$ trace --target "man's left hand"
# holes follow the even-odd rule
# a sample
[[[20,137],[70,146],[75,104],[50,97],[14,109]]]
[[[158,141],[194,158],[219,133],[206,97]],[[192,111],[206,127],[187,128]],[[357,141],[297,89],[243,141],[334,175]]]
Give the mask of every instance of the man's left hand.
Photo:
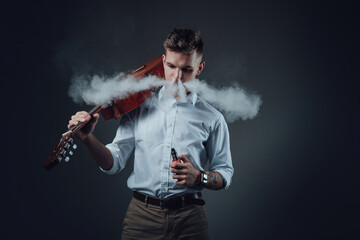
[[[189,159],[188,159],[183,155],[179,155],[181,156],[177,157],[183,161],[183,163],[174,163],[170,164],[172,174],[173,173],[177,173],[171,177],[173,177],[173,179],[177,179],[179,180],[175,183],[178,185],[184,185],[190,187],[192,187],[200,183],[200,180],[201,172],[195,168],[194,167],[191,163]]]

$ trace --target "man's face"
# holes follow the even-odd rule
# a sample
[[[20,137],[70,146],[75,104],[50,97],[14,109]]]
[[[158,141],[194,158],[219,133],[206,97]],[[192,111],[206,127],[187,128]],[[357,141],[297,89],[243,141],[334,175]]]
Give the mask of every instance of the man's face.
[[[186,82],[192,80],[201,73],[205,65],[205,62],[201,62],[201,56],[197,54],[195,50],[190,53],[192,54],[187,55],[183,53],[173,52],[175,51],[166,50],[166,54],[162,55],[163,63],[164,67],[165,79],[170,81],[175,79],[176,84],[179,77],[179,75],[182,82]]]

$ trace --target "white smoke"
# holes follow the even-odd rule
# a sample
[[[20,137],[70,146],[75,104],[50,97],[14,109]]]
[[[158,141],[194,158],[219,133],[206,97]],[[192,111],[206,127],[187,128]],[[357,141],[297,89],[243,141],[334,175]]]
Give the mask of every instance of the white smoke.
[[[221,89],[217,89],[208,85],[206,82],[195,79],[194,80],[184,83],[185,85],[190,91],[195,92],[203,99],[208,102],[216,108],[223,113],[228,122],[234,122],[240,118],[244,120],[254,118],[258,114],[260,106],[262,103],[260,96],[255,94],[251,94],[247,92],[243,89],[239,87],[229,87]]]
[[[180,79],[181,79],[182,72],[180,70],[180,73],[176,84],[175,81],[176,80],[175,78],[170,81],[166,81],[165,86],[165,93],[167,97],[176,96],[178,102],[186,102],[187,100],[186,88]]]
[[[77,76],[72,79],[72,82],[68,92],[70,96],[76,103],[80,103],[84,102],[89,105],[99,105],[106,106],[110,104],[117,99],[122,99],[133,93],[164,85],[167,82],[155,76],[148,76],[143,78],[139,81],[131,75],[124,77],[125,75],[123,72],[112,77],[110,77],[95,75],[91,77],[87,76]]]
[[[182,102],[186,102],[186,88],[192,92],[196,92],[201,98],[208,102],[223,113],[228,122],[234,122],[240,118],[244,120],[253,118],[258,114],[260,106],[262,103],[260,96],[255,94],[251,94],[239,87],[230,87],[219,89],[209,85],[205,82],[197,79],[183,83],[179,78],[176,85],[175,80],[167,81],[154,76],[148,76],[143,78],[139,81],[131,76],[124,77],[124,72],[111,77],[95,75],[93,77],[85,76],[77,76],[72,79],[72,83],[69,89],[69,94],[76,103],[84,102],[89,105],[98,105],[107,106],[117,99],[122,99],[133,93],[148,89],[165,85],[168,96],[178,96],[178,101]]]

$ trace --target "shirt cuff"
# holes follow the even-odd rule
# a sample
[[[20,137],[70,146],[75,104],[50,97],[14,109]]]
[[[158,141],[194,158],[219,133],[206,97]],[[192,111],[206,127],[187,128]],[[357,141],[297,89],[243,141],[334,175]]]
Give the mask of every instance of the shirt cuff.
[[[107,170],[103,169],[104,168],[99,167],[102,172],[112,175],[112,174],[116,174],[119,170],[120,168],[119,157],[117,156],[117,152],[109,147],[107,144],[106,146],[110,151],[112,155],[113,159],[113,164],[111,168]]]
[[[214,170],[219,173],[220,173],[223,178],[224,181],[225,179],[226,185],[220,190],[227,190],[229,187],[231,183],[231,173],[230,175],[227,171],[221,170]]]

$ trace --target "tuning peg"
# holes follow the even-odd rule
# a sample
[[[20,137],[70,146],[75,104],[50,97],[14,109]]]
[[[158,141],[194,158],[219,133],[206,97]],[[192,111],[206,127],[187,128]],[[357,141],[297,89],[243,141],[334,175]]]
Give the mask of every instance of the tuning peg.
[[[59,156],[57,158],[60,163],[62,159],[62,158],[63,157]]]
[[[73,152],[71,150],[67,153],[70,155],[73,155]]]
[[[70,158],[69,156],[66,156],[67,151],[64,149],[62,150],[60,155],[63,157],[65,162],[69,162]],[[69,154],[72,155],[72,153],[70,150]]]
[[[70,137],[69,142],[72,146],[73,149],[77,149],[77,146],[74,142],[72,138],[71,139]]]

